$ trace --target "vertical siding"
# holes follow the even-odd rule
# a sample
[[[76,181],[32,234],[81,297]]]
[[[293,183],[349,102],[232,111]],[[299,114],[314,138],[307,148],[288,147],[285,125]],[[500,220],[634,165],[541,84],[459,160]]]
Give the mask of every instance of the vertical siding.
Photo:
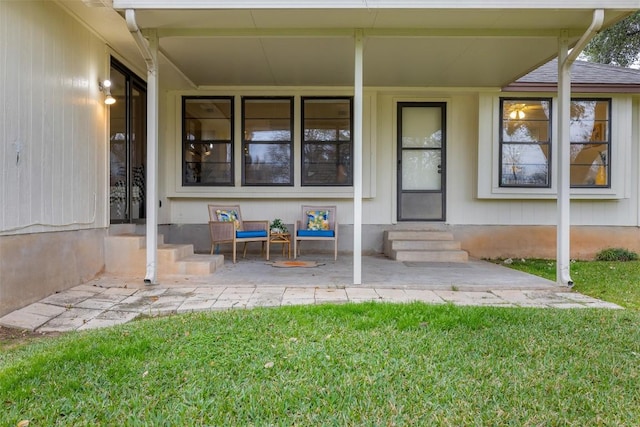
[[[0,100],[0,136],[1,140],[0,161],[2,168],[0,184],[0,233],[12,234],[100,227],[105,227],[106,189],[106,108],[102,102],[102,95],[97,88],[98,78],[104,78],[108,69],[108,60],[104,43],[52,1],[0,2],[0,85],[2,89]]]
[[[465,105],[480,121],[476,127],[478,133],[476,137],[465,141],[465,150],[478,152],[479,159],[476,165],[470,164],[468,160],[459,159],[459,166],[464,168],[477,167],[477,173],[472,185],[478,192],[485,191],[484,198],[466,197],[456,200],[456,204],[450,205],[450,212],[457,212],[450,222],[454,224],[483,225],[555,225],[557,221],[556,201],[553,194],[544,199],[526,199],[525,190],[522,197],[516,194],[511,198],[490,198],[490,190],[493,178],[497,176],[498,161],[497,138],[497,108],[491,108],[497,101],[497,95],[480,95],[479,102],[474,105]],[[638,105],[625,97],[614,95],[612,109],[612,137],[611,178],[619,197],[615,199],[590,198],[586,197],[572,199],[570,212],[572,225],[586,225],[635,226],[638,222],[638,187],[639,167],[637,162],[633,163],[631,159],[637,158],[638,146],[640,139],[637,126],[630,125],[638,114]],[[553,182],[557,179],[554,171],[552,175]]]
[[[482,100],[487,97],[476,92],[444,91],[396,90],[367,91],[373,101],[364,121],[373,125],[370,142],[375,150],[370,169],[364,180],[373,189],[372,196],[363,200],[363,224],[392,224],[395,220],[397,186],[396,169],[396,103],[400,100],[424,101],[429,100],[447,101],[447,223],[457,225],[555,225],[557,220],[556,202],[552,195],[545,199],[528,199],[520,197],[490,199],[478,197],[478,179],[490,180],[497,166],[497,150],[483,144],[481,140],[493,137],[482,134],[484,128],[490,132],[491,126],[482,126],[484,121],[493,121],[493,113],[480,110],[480,105],[487,106]],[[279,217],[290,223],[297,217],[299,206],[303,201],[320,204],[324,201],[316,199],[305,200],[304,189],[298,188],[289,191],[301,193],[299,197],[280,199],[278,193],[263,195],[249,194],[253,189],[236,187],[237,194],[210,189],[209,195],[196,188],[179,195],[171,191],[171,187],[179,188],[181,167],[179,137],[180,112],[175,99],[169,97],[167,132],[163,153],[166,158],[165,164],[175,170],[166,176],[164,196],[169,199],[169,209],[162,208],[166,222],[181,224],[206,223],[206,203],[212,199],[224,199],[241,203],[246,216],[260,212],[265,219]],[[631,153],[612,157],[615,179],[627,179],[629,191],[624,191],[626,198],[602,200],[592,199],[574,199],[571,205],[571,221],[573,225],[600,225],[623,226],[637,225],[640,216],[638,194],[639,173],[637,164],[631,165],[629,158],[638,159],[638,126],[628,126],[629,130],[623,132],[626,123],[636,119],[638,104],[633,102],[636,110],[632,113],[632,102],[615,102],[614,120],[622,124],[613,141],[615,151],[616,141],[631,140]],[[329,196],[338,206],[342,224],[352,224],[352,200],[348,198],[334,198]]]

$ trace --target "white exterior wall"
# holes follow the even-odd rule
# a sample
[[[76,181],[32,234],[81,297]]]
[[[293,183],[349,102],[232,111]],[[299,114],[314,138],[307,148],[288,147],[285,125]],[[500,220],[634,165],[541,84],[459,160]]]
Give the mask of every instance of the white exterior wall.
[[[0,74],[0,235],[107,227],[108,198],[106,188],[107,165],[106,126],[108,112],[102,101],[104,96],[98,91],[98,79],[108,76],[108,57],[104,43],[52,1],[0,1],[0,50],[2,57]]]
[[[474,182],[477,199],[464,201],[459,212],[468,214],[455,223],[474,225],[555,225],[557,220],[555,195],[557,182],[556,167],[552,166],[551,189],[498,188],[498,176],[499,160],[498,137],[499,115],[498,110],[499,94],[486,94],[479,97],[478,147],[468,147],[477,150],[480,164],[485,166],[478,169]],[[571,225],[590,226],[640,226],[638,205],[639,201],[639,154],[640,135],[638,131],[638,102],[633,97],[610,94],[579,94],[573,93],[571,97],[599,97],[612,99],[611,126],[611,189],[571,189]],[[554,95],[549,93],[540,94],[530,93],[524,94],[508,93],[508,97],[533,97],[540,96],[553,98],[552,126],[557,129],[557,101]],[[552,163],[558,160],[552,155]],[[553,138],[552,146],[557,142]]]
[[[447,138],[446,223],[453,225],[556,225],[555,188],[537,194],[519,189],[517,194],[493,194],[479,187],[491,184],[492,177],[497,176],[497,103],[500,95],[497,91],[459,90],[395,89],[371,88],[365,92],[364,177],[363,225],[396,224],[397,147],[396,108],[397,102],[447,102]],[[294,158],[296,187],[243,187],[238,184],[234,187],[181,187],[181,96],[195,93],[170,92],[167,98],[167,119],[165,123],[163,146],[164,181],[163,206],[168,206],[161,222],[176,224],[202,224],[208,221],[207,202],[239,202],[247,219],[272,219],[278,217],[291,224],[300,215],[299,208],[302,203],[337,203],[340,224],[352,224],[352,189],[342,187],[313,188],[300,186],[299,104],[296,103]],[[571,207],[572,225],[635,226],[639,225],[638,168],[639,160],[638,102],[629,97],[615,96],[612,110],[612,190],[592,190],[591,194],[577,191]],[[199,91],[197,95],[321,95],[332,96],[350,94],[345,90],[311,88],[275,89],[234,88],[228,91]],[[235,163],[236,183],[240,182],[240,144],[236,143]],[[236,98],[236,134],[241,129],[240,104]]]
[[[338,220],[340,224],[353,224],[353,189],[349,187],[300,187],[300,96],[351,96],[353,91],[348,88],[321,89],[317,88],[280,88],[274,89],[232,88],[228,90],[206,90],[195,92],[169,92],[165,98],[166,120],[162,120],[160,163],[164,173],[160,174],[160,193],[162,204],[159,223],[186,224],[202,224],[208,221],[207,203],[240,203],[244,219],[267,219],[280,218],[286,223],[291,224],[300,216],[300,204],[334,204],[338,206]],[[235,141],[234,154],[236,187],[214,187],[182,186],[181,109],[182,96],[235,96]],[[240,185],[241,179],[241,107],[240,96],[294,96],[294,143],[293,154],[295,187],[244,187]],[[373,200],[380,200],[376,197],[376,167],[376,135],[375,128],[376,100],[374,94],[367,93],[364,100],[365,128],[363,134],[363,144],[366,155],[363,164],[364,185],[363,194],[365,199],[364,222],[378,220],[366,206]]]
[[[107,187],[108,144],[106,131],[108,108],[103,104],[104,95],[98,91],[98,79],[105,79],[110,71],[106,44],[53,1],[0,1],[0,316],[54,293],[82,283],[94,277],[104,268],[103,240],[106,233],[109,203]]]

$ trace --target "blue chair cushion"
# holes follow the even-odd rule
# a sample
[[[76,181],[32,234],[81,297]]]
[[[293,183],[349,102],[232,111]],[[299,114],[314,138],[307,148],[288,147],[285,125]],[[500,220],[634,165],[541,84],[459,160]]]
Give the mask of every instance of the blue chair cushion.
[[[298,236],[303,237],[334,237],[335,235],[334,231],[332,230],[299,230],[297,234]]]
[[[256,230],[252,231],[236,231],[236,238],[250,238],[263,237],[267,237],[267,231],[265,230]]]

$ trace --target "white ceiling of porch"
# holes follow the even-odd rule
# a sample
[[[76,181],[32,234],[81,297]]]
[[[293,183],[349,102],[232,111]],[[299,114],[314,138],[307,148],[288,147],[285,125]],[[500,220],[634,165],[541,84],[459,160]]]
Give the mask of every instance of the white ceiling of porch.
[[[574,44],[591,22],[594,11],[587,9],[494,9],[488,10],[448,9],[361,9],[333,10],[307,9],[285,10],[136,10],[136,20],[141,29],[158,29],[160,37],[160,47],[164,57],[159,76],[165,87],[186,87],[179,77],[181,73],[195,86],[261,85],[292,86],[349,86],[353,84],[354,50],[353,28],[364,30],[364,82],[365,86],[502,87],[556,56],[560,29],[568,29]],[[80,1],[60,1],[96,29],[114,49],[126,57],[139,57],[122,17],[110,8],[88,8]],[[606,11],[604,25],[609,25],[626,15],[630,10]]]

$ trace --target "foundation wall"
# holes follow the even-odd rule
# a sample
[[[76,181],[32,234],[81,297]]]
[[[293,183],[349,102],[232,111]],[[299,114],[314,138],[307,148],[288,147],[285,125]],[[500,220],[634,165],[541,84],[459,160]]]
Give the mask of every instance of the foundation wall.
[[[463,249],[468,251],[474,258],[535,258],[556,259],[556,226],[455,226],[452,230],[456,239],[462,242]],[[575,226],[571,228],[570,243],[571,259],[592,260],[600,250],[613,247],[628,249],[640,254],[640,227],[592,226]]]
[[[461,242],[462,247],[474,258],[535,258],[556,259],[556,226],[527,226],[471,225],[413,224],[404,223],[396,225],[363,225],[362,237],[362,249],[364,254],[381,253],[383,248],[383,231],[393,229],[434,229],[451,231],[455,239]],[[588,260],[593,259],[600,250],[613,247],[620,247],[640,253],[640,227],[606,226],[574,226],[571,230],[571,258]],[[206,253],[211,250],[209,232],[206,224],[185,224],[183,225],[167,225],[160,227],[160,232],[164,234],[167,243],[192,243],[196,252]],[[338,249],[342,253],[352,253],[353,243],[353,225],[340,225]],[[332,246],[325,242],[304,242],[303,252],[316,251],[320,253],[332,253]],[[260,245],[249,245],[249,251],[259,250]],[[222,253],[231,251],[224,245],[220,248]],[[280,251],[279,245],[273,250]]]
[[[75,286],[91,279],[104,269],[104,245],[105,229],[93,229],[64,232],[26,234],[0,237],[0,316],[44,298],[52,294]]]

